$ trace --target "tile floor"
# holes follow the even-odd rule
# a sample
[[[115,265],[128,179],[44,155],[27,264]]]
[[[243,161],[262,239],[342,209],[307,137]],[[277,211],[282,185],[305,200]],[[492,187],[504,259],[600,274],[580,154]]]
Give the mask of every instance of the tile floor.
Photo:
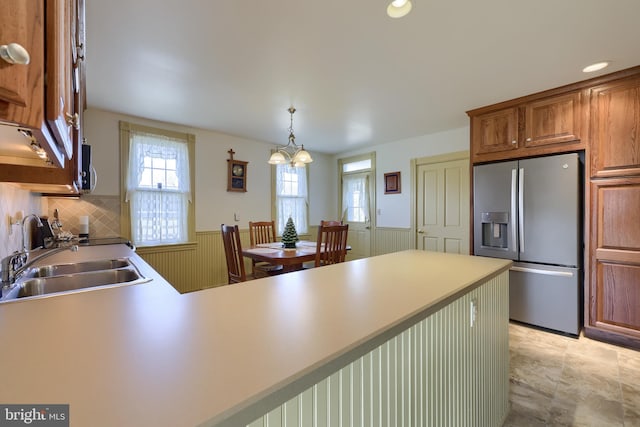
[[[510,395],[511,410],[503,427],[571,426],[599,427],[618,426],[623,427],[640,426],[640,352],[591,340],[582,336],[578,339],[567,337],[512,323],[510,327]]]

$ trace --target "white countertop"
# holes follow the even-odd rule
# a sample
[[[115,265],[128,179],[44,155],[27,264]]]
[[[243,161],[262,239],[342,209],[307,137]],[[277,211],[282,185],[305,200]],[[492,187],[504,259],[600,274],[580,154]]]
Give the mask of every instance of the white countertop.
[[[298,388],[308,378],[331,374],[322,370],[328,362],[357,351],[359,346],[383,338],[385,333],[416,315],[427,315],[510,266],[510,261],[418,251],[406,251],[181,295],[124,245],[80,247],[77,253],[66,251],[44,260],[43,264],[73,260],[84,260],[133,255],[137,266],[154,280],[148,283],[0,304],[0,402],[28,404],[70,404],[71,426],[173,426],[212,425],[275,392],[285,395],[294,382]]]

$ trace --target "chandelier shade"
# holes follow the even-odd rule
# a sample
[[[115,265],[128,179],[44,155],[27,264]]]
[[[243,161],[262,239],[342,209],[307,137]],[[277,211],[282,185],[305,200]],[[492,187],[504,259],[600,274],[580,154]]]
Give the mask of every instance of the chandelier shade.
[[[303,167],[307,164],[312,162],[313,160],[309,152],[305,150],[303,145],[298,146],[295,142],[295,136],[293,132],[293,115],[296,111],[294,107],[290,107],[288,111],[291,117],[288,142],[286,146],[277,147],[275,152],[269,158],[268,163],[276,165],[283,164],[289,164],[294,167]]]

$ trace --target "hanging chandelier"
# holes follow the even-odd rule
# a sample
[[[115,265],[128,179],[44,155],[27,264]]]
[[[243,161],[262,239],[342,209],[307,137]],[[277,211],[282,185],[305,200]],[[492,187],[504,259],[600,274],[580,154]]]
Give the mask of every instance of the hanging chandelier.
[[[290,107],[288,110],[291,116],[290,122],[288,143],[286,146],[277,147],[276,151],[271,156],[268,162],[270,164],[285,164],[289,163],[292,167],[304,167],[306,163],[311,163],[313,160],[308,152],[305,150],[303,145],[298,146],[295,142],[295,137],[293,131],[293,115],[296,111],[294,107]]]

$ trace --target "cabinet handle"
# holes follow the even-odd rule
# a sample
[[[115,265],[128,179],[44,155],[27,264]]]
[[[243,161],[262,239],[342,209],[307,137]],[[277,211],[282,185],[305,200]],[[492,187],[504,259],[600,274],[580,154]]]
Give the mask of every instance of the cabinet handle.
[[[532,138],[530,137],[528,138],[526,138],[526,140],[527,142],[531,142],[532,140]]]
[[[512,140],[512,142],[511,143],[515,145],[516,143],[517,145],[517,140]]]
[[[84,59],[84,47],[83,43],[80,43],[76,45],[77,51],[78,60],[83,61]]]
[[[66,112],[66,120],[68,125],[71,126],[76,130],[80,130],[79,116],[77,112],[72,115]]]
[[[19,44],[15,43],[10,43],[9,45],[0,45],[0,57],[5,61],[10,64],[20,64],[24,65],[29,64],[30,60],[30,56],[28,52],[24,47]]]

